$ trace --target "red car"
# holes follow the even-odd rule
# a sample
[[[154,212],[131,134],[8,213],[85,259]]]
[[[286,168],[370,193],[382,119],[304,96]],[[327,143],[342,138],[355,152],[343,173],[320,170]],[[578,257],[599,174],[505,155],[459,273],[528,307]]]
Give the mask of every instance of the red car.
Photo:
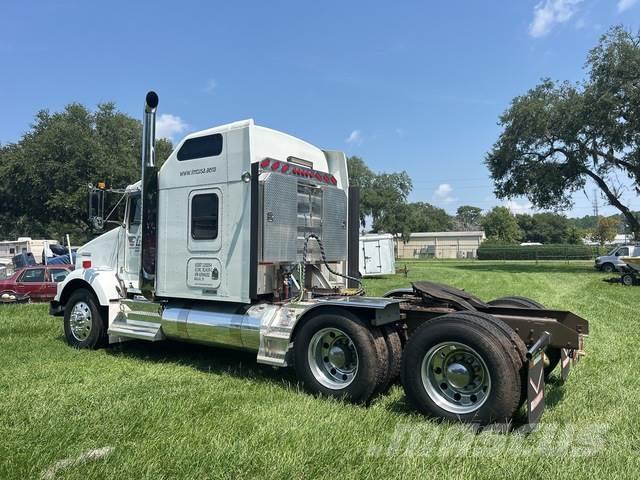
[[[38,301],[49,301],[56,295],[57,289],[57,283],[61,282],[73,269],[73,265],[52,265],[48,266],[40,265],[35,265],[24,268],[17,271],[10,277],[6,279],[0,280],[0,295],[7,293],[21,297],[28,295],[31,299]]]

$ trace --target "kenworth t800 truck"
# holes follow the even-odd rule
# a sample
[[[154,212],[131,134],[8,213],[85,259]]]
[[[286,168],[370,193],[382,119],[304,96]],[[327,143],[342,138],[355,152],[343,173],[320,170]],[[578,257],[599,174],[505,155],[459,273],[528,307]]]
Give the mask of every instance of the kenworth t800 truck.
[[[100,236],[78,249],[76,269],[59,285],[50,313],[64,316],[64,335],[71,346],[91,349],[131,339],[151,341],[188,341],[255,352],[257,362],[278,367],[293,366],[307,391],[361,403],[386,390],[399,376],[411,404],[427,415],[483,424],[510,420],[526,400],[530,423],[536,423],[544,407],[544,377],[561,361],[563,377],[582,352],[582,339],[588,332],[588,322],[569,312],[544,309],[540,304],[522,297],[505,297],[486,303],[462,290],[432,282],[416,282],[409,288],[392,291],[381,298],[366,297],[358,278],[358,190],[349,186],[346,157],[342,152],[322,150],[292,136],[256,125],[250,119],[187,135],[158,170],[155,157],[155,117],[159,97],[153,92],[147,93],[144,110],[141,181],[127,188],[124,224]]]

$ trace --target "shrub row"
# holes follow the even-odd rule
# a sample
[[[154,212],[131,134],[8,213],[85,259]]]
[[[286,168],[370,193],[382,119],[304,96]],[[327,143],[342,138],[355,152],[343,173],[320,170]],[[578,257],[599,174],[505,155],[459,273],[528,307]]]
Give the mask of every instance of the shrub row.
[[[533,245],[526,246],[514,245],[501,245],[491,244],[487,245],[481,244],[477,251],[477,258],[480,260],[544,260],[561,259],[588,260],[605,253],[602,248],[584,245],[564,244],[549,244],[537,246]]]

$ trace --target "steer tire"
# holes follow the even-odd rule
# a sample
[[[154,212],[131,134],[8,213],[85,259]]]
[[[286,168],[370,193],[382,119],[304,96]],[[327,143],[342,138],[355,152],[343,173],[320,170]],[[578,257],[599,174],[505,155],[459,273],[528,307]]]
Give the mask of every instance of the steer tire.
[[[408,341],[403,354],[401,378],[404,389],[408,399],[419,411],[428,416],[465,422],[472,422],[485,425],[494,422],[505,422],[511,419],[520,406],[522,383],[520,372],[522,366],[516,355],[508,337],[491,321],[487,320],[484,315],[473,312],[447,314],[430,320],[416,329]],[[476,383],[475,376],[472,383],[481,386],[477,393],[477,401],[472,398],[465,405],[456,405],[454,397],[450,400],[443,400],[445,394],[458,395],[454,387],[443,386],[446,382],[433,381],[429,379],[431,370],[430,358],[445,358],[448,345],[459,345],[472,351],[484,364],[484,368],[473,369],[474,363],[469,364],[469,371],[482,371],[485,379]],[[452,356],[457,365],[465,363],[457,360],[457,353],[453,351]],[[444,365],[448,376],[451,372],[447,368],[448,357]],[[442,353],[433,354],[440,349],[445,349]]]
[[[488,302],[489,305],[501,307],[501,306],[508,307],[540,309],[545,309],[544,305],[534,300],[520,296],[512,296],[508,297],[502,297]],[[548,347],[545,351],[545,365],[544,370],[545,380],[548,379],[557,366],[561,358],[561,349],[554,347]]]
[[[321,313],[305,322],[295,336],[293,349],[295,369],[298,378],[302,383],[306,390],[313,394],[342,399],[355,403],[365,403],[370,399],[378,385],[384,380],[386,365],[380,362],[378,356],[381,337],[383,347],[384,340],[379,332],[372,331],[358,318],[345,310],[334,310],[327,313]],[[353,350],[357,355],[357,367],[349,384],[341,385],[339,379],[337,383],[331,379],[331,363],[323,361],[329,356],[318,358],[312,354],[319,348],[323,348],[325,343],[315,340],[317,334],[330,330],[342,332],[352,342]],[[313,350],[312,340],[317,347]]]
[[[84,349],[96,349],[107,345],[107,335],[104,318],[97,300],[94,294],[88,290],[84,289],[79,289],[72,293],[65,305],[64,314],[64,332],[65,338],[68,344],[74,347]],[[73,329],[76,322],[71,319],[76,305],[82,312],[84,316],[89,315],[89,326],[82,329]]]

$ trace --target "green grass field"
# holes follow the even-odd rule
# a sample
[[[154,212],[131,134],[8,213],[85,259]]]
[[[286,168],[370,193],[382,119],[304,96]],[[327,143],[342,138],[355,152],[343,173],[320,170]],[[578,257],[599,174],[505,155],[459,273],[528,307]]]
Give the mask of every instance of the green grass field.
[[[547,408],[540,429],[528,437],[517,433],[475,432],[461,425],[440,423],[423,418],[408,408],[400,385],[367,408],[316,398],[302,392],[291,370],[277,370],[255,364],[253,355],[182,344],[133,342],[97,351],[80,351],[67,347],[62,336],[62,319],[47,316],[47,305],[0,306],[0,479],[53,478],[149,478],[158,479],[181,478],[545,478],[638,478],[640,474],[640,324],[639,319],[640,287],[627,288],[601,281],[607,276],[594,271],[590,263],[531,263],[434,262],[408,264],[409,274],[366,281],[368,294],[375,295],[417,279],[432,279],[464,288],[485,300],[509,294],[529,296],[553,308],[571,310],[591,321],[591,334],[585,347],[588,353],[563,386],[557,379],[547,389]],[[110,446],[110,455],[83,461],[73,460],[85,452]]]

